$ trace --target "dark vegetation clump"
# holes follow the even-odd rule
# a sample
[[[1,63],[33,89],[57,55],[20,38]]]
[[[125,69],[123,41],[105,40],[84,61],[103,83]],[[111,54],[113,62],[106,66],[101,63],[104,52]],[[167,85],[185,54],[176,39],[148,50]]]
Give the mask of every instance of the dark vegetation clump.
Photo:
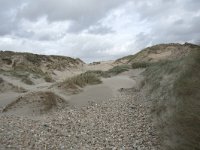
[[[12,64],[12,60],[9,58],[2,58],[2,60],[5,64],[10,65]]]
[[[45,91],[43,100],[42,103],[43,101],[43,106],[45,106],[43,109],[44,112],[46,112],[52,109],[52,108],[57,106],[57,99],[56,101],[57,98],[55,94],[51,92],[46,92]]]
[[[28,77],[24,77],[26,78],[22,78],[21,81],[26,84],[30,85],[34,85],[34,82]]]
[[[132,69],[145,68],[150,67],[148,66],[153,65],[153,63],[143,62],[136,62],[132,64]]]
[[[43,75],[45,76],[43,77],[46,82],[53,82],[54,81],[50,75],[49,74],[45,74],[47,75]]]
[[[0,76],[0,84],[4,82],[4,81]]]

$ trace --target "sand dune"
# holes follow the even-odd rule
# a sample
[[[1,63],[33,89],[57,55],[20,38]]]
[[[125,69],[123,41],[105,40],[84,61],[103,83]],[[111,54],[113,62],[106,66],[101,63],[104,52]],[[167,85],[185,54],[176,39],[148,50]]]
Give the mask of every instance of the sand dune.
[[[198,115],[199,109],[196,109],[199,103],[198,99],[199,95],[199,65],[199,46],[185,43],[187,44],[164,44],[158,45],[148,48],[133,56],[128,56],[115,61],[98,62],[87,64],[79,60],[66,57],[56,56],[41,56],[29,54],[24,55],[12,53],[11,58],[7,57],[9,53],[5,53],[7,58],[2,57],[0,61],[0,96],[0,148],[7,149],[102,149],[164,149],[165,145],[174,147],[168,141],[176,145],[174,138],[181,140],[178,146],[188,147],[189,143],[195,142],[194,148],[199,146],[198,135],[194,131],[199,129]],[[177,136],[175,131],[182,131],[186,126],[189,131]],[[165,123],[170,121],[173,125],[169,125]],[[195,129],[192,121],[195,120]],[[181,112],[185,113],[184,117]],[[187,141],[183,141],[184,137]],[[176,108],[180,109],[178,112]]]

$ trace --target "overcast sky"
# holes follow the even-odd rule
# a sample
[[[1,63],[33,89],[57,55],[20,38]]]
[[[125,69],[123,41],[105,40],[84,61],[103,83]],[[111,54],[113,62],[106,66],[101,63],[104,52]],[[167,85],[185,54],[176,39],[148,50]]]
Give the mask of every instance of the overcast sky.
[[[133,54],[145,47],[160,43],[183,42],[191,42],[195,43],[200,42],[200,0],[0,0],[0,49],[4,50],[23,51],[42,54],[46,54],[63,55],[80,58],[87,62],[105,60],[118,58],[126,55]]]

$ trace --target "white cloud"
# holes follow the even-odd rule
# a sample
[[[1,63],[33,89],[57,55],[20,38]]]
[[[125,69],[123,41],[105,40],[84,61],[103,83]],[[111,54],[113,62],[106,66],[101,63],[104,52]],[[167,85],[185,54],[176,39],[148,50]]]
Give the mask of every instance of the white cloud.
[[[66,33],[69,28],[70,24],[70,22],[69,21],[49,22],[47,21],[46,17],[42,17],[37,20],[38,21],[33,22],[25,19],[21,20],[20,24],[21,30],[20,30],[15,33],[23,37],[24,33],[31,33],[29,34],[30,36],[28,37],[36,40],[42,40],[40,41],[47,40],[56,40],[62,38]]]

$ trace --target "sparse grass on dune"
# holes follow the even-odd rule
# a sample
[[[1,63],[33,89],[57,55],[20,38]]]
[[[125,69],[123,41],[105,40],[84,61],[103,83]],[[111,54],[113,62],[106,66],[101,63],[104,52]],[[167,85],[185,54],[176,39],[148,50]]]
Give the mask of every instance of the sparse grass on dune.
[[[128,65],[119,65],[121,66],[116,66],[107,71],[106,71],[101,75],[104,77],[109,77],[114,76],[129,70],[131,67]]]
[[[39,115],[49,113],[53,111],[60,110],[68,106],[68,103],[64,100],[54,93],[49,91],[45,91],[47,92],[38,92],[34,93],[34,92],[26,94],[26,95],[18,97],[15,101],[13,101],[7,105],[3,108],[2,112],[7,112],[11,111],[11,112],[17,108],[19,111],[20,112],[25,115]]]
[[[6,81],[3,81],[5,80],[0,77],[0,85],[1,89],[0,87],[0,93],[9,92],[7,91],[12,91],[20,93],[28,92],[23,88],[18,86],[13,85],[13,84]]]
[[[75,76],[65,80],[65,81],[61,83],[61,86],[67,89],[70,88],[74,89],[73,88],[83,87],[87,85],[101,84],[100,83],[102,82],[99,77],[95,74],[90,72],[85,72],[87,73],[83,73],[79,75]]]
[[[109,70],[108,72],[110,72],[114,74],[118,74],[129,70],[131,68],[127,65],[123,65],[119,66],[116,66]]]
[[[85,73],[87,73],[94,74],[98,76],[98,77],[102,77],[104,75],[105,71],[97,70],[90,70]]]
[[[165,61],[159,62],[147,68],[144,74],[144,87],[149,89],[147,95],[150,95],[151,99],[153,103],[153,107],[152,112],[157,116],[156,117],[160,132],[160,136],[162,140],[163,149],[176,150],[196,150],[200,149],[200,85],[200,79],[199,81],[200,73],[200,49],[195,48],[191,51],[189,56],[177,60],[171,61]]]
[[[54,81],[51,76],[50,74],[46,73],[45,73],[41,70],[40,69],[28,68],[18,67],[13,70],[9,70],[5,71],[6,70],[0,70],[0,74],[6,75],[7,76],[11,76],[15,77],[19,79],[26,84],[31,85],[33,85],[34,84],[32,80],[30,79],[30,75],[32,75],[36,77],[37,78],[42,78],[47,82],[52,82]]]
[[[87,71],[86,73],[91,73],[97,75],[97,76],[106,78],[117,75],[124,72],[129,70],[130,69],[132,68],[128,65],[119,65],[121,66],[116,66],[108,70],[109,71],[94,70]]]

